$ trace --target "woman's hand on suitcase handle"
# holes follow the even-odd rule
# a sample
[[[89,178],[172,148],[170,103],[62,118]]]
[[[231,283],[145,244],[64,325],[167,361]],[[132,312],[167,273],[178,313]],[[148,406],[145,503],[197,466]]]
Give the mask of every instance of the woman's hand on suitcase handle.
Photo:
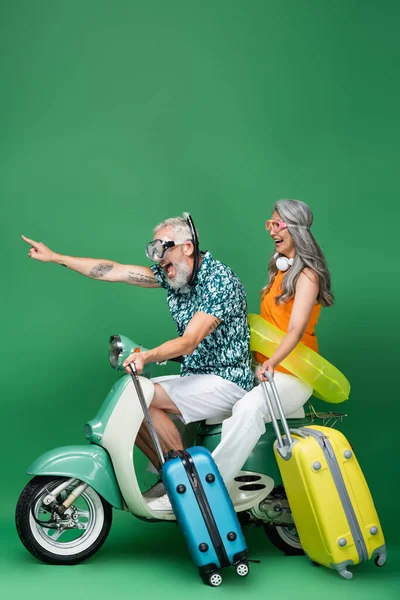
[[[256,374],[257,376],[260,381],[268,381],[268,380],[265,376],[265,372],[268,371],[271,375],[273,378],[274,374],[274,364],[270,361],[272,360],[268,360],[263,363],[263,365],[256,370]]]
[[[131,371],[128,365],[133,362],[135,365],[138,376],[143,372],[144,367],[146,363],[145,356],[145,352],[135,352],[127,357],[123,364],[126,373],[131,374]]]

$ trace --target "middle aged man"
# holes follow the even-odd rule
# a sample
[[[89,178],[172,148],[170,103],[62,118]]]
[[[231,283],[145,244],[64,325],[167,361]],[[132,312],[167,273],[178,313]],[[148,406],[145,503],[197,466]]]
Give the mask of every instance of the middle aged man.
[[[190,215],[183,216],[168,219],[155,226],[153,240],[147,245],[146,254],[156,264],[151,267],[118,264],[110,260],[72,257],[55,253],[43,244],[22,236],[31,246],[28,256],[39,261],[57,263],[91,278],[112,282],[122,282],[143,287],[166,289],[168,306],[176,325],[178,336],[152,349],[130,355],[124,363],[127,371],[129,363],[134,362],[140,375],[146,363],[164,361],[182,356],[181,376],[156,383],[150,411],[163,451],[182,449],[182,441],[175,425],[167,413],[179,415],[185,424],[230,413],[234,404],[252,387],[253,375],[250,366],[249,335],[245,290],[239,280],[229,267],[214,259],[209,252],[199,252],[197,234]],[[135,443],[157,467],[157,457],[145,425],[143,423]],[[171,510],[166,494],[155,498],[154,489],[149,491],[148,504],[154,510]],[[159,493],[164,493],[163,485],[158,484]],[[224,464],[219,464],[222,476],[224,475]]]

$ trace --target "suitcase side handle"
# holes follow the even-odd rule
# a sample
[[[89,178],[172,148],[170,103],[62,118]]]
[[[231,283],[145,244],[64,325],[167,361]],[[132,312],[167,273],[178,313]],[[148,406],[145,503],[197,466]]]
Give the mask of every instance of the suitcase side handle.
[[[283,448],[286,446],[292,446],[293,440],[290,431],[283,409],[277,388],[273,377],[270,372],[266,371],[265,376],[268,380],[280,418],[286,437],[285,443],[283,440],[275,414],[273,409],[268,387],[266,382],[261,382],[265,394],[268,410],[270,414],[272,423],[277,437],[278,447]]]
[[[161,467],[165,462],[164,455],[156,432],[153,424],[143,392],[140,382],[135,363],[128,364],[131,371],[131,375],[137,395],[139,399],[144,415],[145,422],[148,430],[153,442]]]

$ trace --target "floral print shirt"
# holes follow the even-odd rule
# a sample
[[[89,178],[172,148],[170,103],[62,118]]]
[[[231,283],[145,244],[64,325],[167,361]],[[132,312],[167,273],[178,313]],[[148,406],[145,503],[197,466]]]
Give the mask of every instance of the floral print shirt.
[[[175,290],[169,286],[163,269],[158,265],[153,265],[151,268],[159,284],[168,291],[167,302],[179,336],[182,336],[189,322],[196,312],[203,312],[214,316],[221,320],[221,324],[202,341],[191,355],[185,356],[181,368],[181,377],[196,374],[215,374],[236,384],[246,390],[250,390],[253,385],[253,374],[250,367],[249,333],[246,296],[244,287],[230,268],[212,257],[211,252],[205,252],[193,287],[186,293]]]

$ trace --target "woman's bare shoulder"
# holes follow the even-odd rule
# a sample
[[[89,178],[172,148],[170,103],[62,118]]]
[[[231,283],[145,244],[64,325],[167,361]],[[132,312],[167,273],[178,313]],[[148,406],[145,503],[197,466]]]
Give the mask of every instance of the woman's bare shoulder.
[[[312,283],[317,284],[319,283],[319,277],[316,271],[308,267],[305,267],[300,274],[300,277],[305,276],[303,277],[307,277]]]

